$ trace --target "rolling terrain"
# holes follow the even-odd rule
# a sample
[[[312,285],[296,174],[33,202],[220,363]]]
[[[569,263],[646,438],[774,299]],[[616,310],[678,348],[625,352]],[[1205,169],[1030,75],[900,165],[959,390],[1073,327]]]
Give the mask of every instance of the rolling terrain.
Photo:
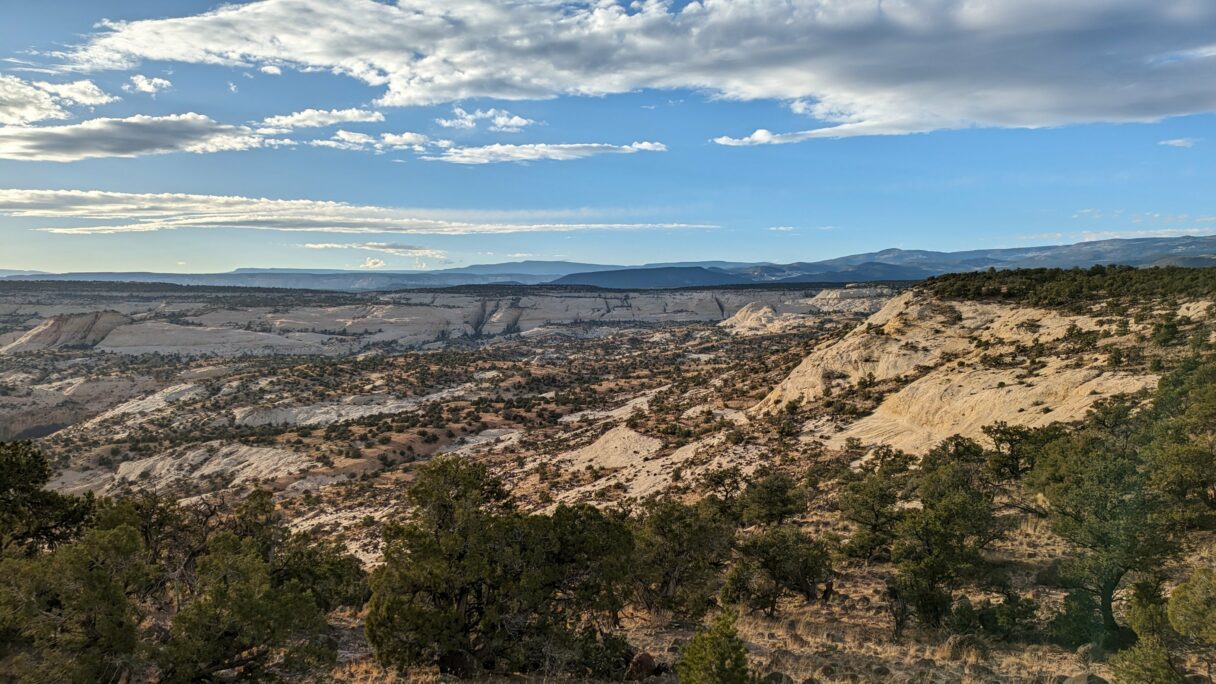
[[[477,288],[368,294],[83,283],[0,283],[0,430],[4,439],[34,438],[54,469],[48,488],[69,496],[162,496],[196,505],[267,495],[286,530],[336,545],[370,570],[392,562],[395,525],[411,521],[410,483],[448,462],[474,463],[501,484],[519,515],[558,516],[572,510],[618,511],[641,526],[665,504],[705,508],[725,496],[751,501],[759,482],[788,482],[798,492],[790,511],[766,523],[741,502],[737,544],[707,566],[711,605],[738,610],[737,628],[753,671],[784,681],[1048,682],[1084,669],[1109,677],[1113,667],[1104,655],[1078,663],[1074,650],[1049,635],[1068,591],[1044,580],[1074,548],[1040,517],[992,498],[1001,529],[979,551],[985,568],[1004,577],[999,587],[970,574],[950,586],[951,605],[992,606],[993,596],[1033,606],[1034,637],[958,631],[922,619],[891,636],[891,578],[905,571],[898,546],[858,556],[859,523],[849,498],[892,458],[930,463],[947,449],[997,450],[992,430],[1081,429],[1094,411],[1128,396],[1141,403],[1216,344],[1216,278],[1210,271],[1110,269],[1093,271],[1032,271],[938,278],[916,286],[783,287],[605,291],[582,286]],[[769,606],[730,592],[753,541],[776,529],[798,530],[830,548],[832,572],[814,583],[815,601],[780,592]],[[678,605],[627,593],[618,629],[651,675],[666,676],[695,630]],[[445,663],[397,674],[371,654],[369,610],[342,609],[328,616],[339,657],[324,675],[337,681],[410,681],[466,671]],[[1171,583],[1214,549],[1201,533],[1162,566]]]

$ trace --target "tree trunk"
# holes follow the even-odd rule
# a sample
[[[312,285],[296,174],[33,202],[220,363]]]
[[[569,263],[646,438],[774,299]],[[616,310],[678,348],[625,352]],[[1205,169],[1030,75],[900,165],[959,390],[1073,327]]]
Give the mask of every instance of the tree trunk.
[[[1109,636],[1115,636],[1119,631],[1119,626],[1115,618],[1113,611],[1113,601],[1115,592],[1118,585],[1118,581],[1112,581],[1104,582],[1100,588],[1099,597],[1104,632]]]

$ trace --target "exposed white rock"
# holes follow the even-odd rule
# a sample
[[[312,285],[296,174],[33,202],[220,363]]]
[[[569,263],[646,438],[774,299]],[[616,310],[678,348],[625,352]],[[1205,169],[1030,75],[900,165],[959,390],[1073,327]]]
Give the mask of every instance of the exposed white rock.
[[[108,490],[129,486],[158,490],[189,482],[213,481],[229,486],[237,486],[265,480],[272,480],[306,471],[315,465],[314,460],[302,454],[284,449],[210,442],[120,464]]]
[[[851,313],[872,314],[880,310],[895,293],[890,287],[851,286],[844,288],[823,290],[805,302],[813,312]]]
[[[583,421],[624,420],[636,413],[645,413],[649,411],[649,403],[655,394],[670,387],[665,386],[648,391],[634,398],[615,408],[603,410],[590,409],[565,415],[558,420],[562,423],[573,423]]]
[[[315,354],[340,351],[336,348],[330,350],[315,342],[289,338],[281,335],[230,328],[178,325],[162,321],[147,321],[117,328],[96,347],[101,350],[124,354],[140,354],[151,353],[193,355]]]
[[[887,397],[871,415],[827,436],[837,445],[852,436],[866,443],[891,445],[912,452],[923,452],[953,433],[980,438],[982,427],[1000,420],[1024,426],[1080,419],[1098,398],[1155,386],[1156,378],[1107,371],[1103,363],[1106,355],[1097,353],[1082,365],[1051,357],[1044,359],[1049,365],[1023,383],[1021,368],[989,368],[980,361],[984,354],[1038,341],[1051,343],[1065,336],[1073,325],[1085,331],[1097,328],[1097,320],[1088,316],[1070,316],[1054,311],[1014,305],[939,300],[911,290],[898,296],[843,338],[816,349],[753,410],[757,412],[772,410],[791,400],[820,398],[829,386],[841,389],[867,377],[877,381],[905,378],[909,384]]]
[[[638,499],[661,493],[672,486],[677,469],[682,482],[695,481],[709,470],[737,465],[745,476],[754,472],[765,456],[764,450],[750,446],[727,446],[721,432],[686,445],[667,454],[647,459],[632,459],[614,471],[594,481],[563,492],[557,496],[555,504],[580,502],[605,503],[599,494],[610,491],[616,496]]]
[[[449,399],[463,396],[477,387],[470,382],[460,386],[439,391],[425,396],[406,399],[393,399],[382,396],[357,396],[349,397],[340,402],[321,403],[299,406],[285,406],[271,407],[255,406],[239,407],[234,412],[235,423],[241,426],[286,425],[319,426],[375,415],[385,415],[403,413],[415,410],[427,402]]]
[[[21,352],[52,349],[93,347],[117,328],[130,322],[131,318],[114,311],[95,312],[57,315],[45,320],[13,341],[0,348],[0,354],[11,354]]]
[[[981,437],[983,427],[1000,421],[1033,427],[1082,419],[1098,398],[1150,389],[1157,383],[1154,376],[1139,376],[1090,368],[1072,368],[1056,361],[1022,384],[1015,379],[1019,372],[1011,369],[959,368],[929,374],[886,398],[874,413],[857,421],[831,437],[830,444],[841,447],[845,439],[855,436],[865,444],[884,444],[912,453],[921,453],[950,436],[958,434],[974,438]]]
[[[620,468],[641,462],[658,452],[662,446],[661,440],[641,434],[625,426],[618,426],[605,433],[593,443],[580,449],[560,455],[558,459],[568,459],[572,468],[581,470],[590,466],[608,469]]]
[[[163,389],[150,395],[125,402],[95,417],[83,425],[84,428],[91,428],[110,419],[131,414],[148,414],[163,409],[171,404],[200,397],[206,395],[206,389],[202,386],[190,383],[181,383]]]

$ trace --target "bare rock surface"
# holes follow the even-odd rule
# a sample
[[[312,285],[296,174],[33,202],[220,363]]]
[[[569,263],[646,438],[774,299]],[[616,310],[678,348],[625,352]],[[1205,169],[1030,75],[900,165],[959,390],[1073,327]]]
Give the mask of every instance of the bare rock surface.
[[[1006,353],[1016,358],[1019,347],[1059,342],[1073,331],[1091,331],[1100,327],[1094,317],[1023,306],[990,303],[942,301],[912,290],[896,297],[844,337],[817,348],[751,411],[771,411],[790,401],[812,401],[863,382],[899,381],[903,386],[885,398],[872,413],[838,431],[825,434],[836,445],[853,436],[868,444],[886,444],[912,452],[922,452],[953,433],[979,438],[983,426],[999,421],[1030,426],[1080,419],[1099,398],[1121,393],[1132,393],[1155,386],[1156,377],[1110,370],[1106,363],[1106,353],[1097,347],[1066,359],[1049,353],[1032,373],[1019,364],[1006,366],[986,362],[993,354]],[[825,426],[819,422],[811,431],[822,433]]]
[[[0,348],[0,354],[52,349],[92,347],[102,341],[115,329],[130,322],[130,318],[120,313],[108,310],[95,312],[57,315],[46,319],[30,330],[6,345]]]
[[[305,471],[314,465],[314,461],[303,454],[283,449],[210,442],[120,464],[107,489],[111,490],[125,486],[133,486],[158,490],[191,481],[215,480],[231,485],[251,484],[264,480],[273,480]]]

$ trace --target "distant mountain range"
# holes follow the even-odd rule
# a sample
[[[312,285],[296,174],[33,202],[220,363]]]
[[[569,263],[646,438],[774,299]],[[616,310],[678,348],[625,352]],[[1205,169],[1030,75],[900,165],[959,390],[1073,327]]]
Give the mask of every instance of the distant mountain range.
[[[645,267],[572,274],[553,280],[554,285],[583,285],[615,289],[649,289],[714,286],[751,284],[757,281],[745,275],[724,270],[707,268],[699,266],[664,266],[660,267]]]
[[[819,261],[784,264],[717,261],[656,263],[639,266],[606,265],[560,261],[522,261],[425,271],[356,271],[315,269],[242,268],[228,273],[204,274],[126,273],[104,272],[52,274],[27,271],[0,270],[0,280],[62,280],[128,282],[160,282],[187,285],[297,288],[348,291],[363,291],[446,287],[464,285],[518,284],[531,285],[546,283],[620,289],[642,289],[732,286],[758,284],[839,283],[885,281],[913,281],[949,272],[1036,267],[1085,267],[1097,264],[1121,264],[1141,267],[1169,265],[1191,267],[1216,266],[1216,236],[1195,237],[1113,239],[1064,245],[950,252],[892,249]]]

